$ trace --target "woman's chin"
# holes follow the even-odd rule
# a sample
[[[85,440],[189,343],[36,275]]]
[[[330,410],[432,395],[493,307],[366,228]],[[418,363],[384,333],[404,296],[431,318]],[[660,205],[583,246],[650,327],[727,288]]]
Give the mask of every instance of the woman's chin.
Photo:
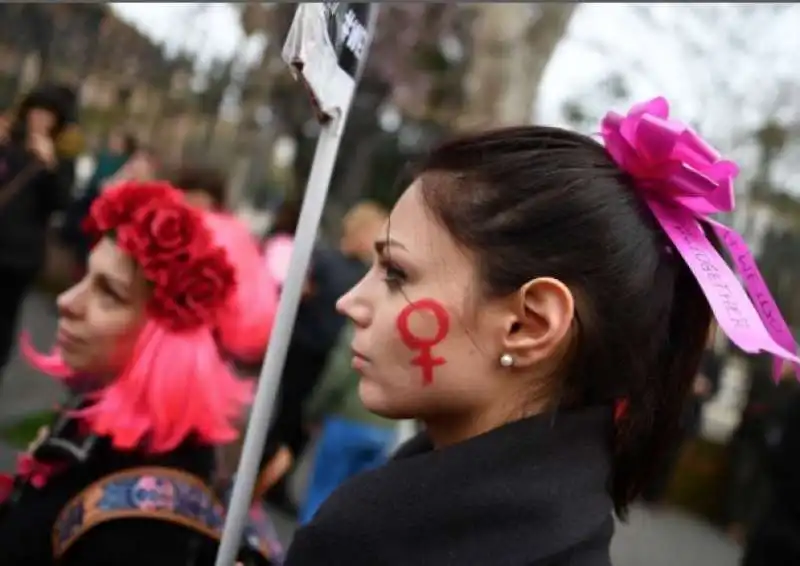
[[[365,407],[371,412],[380,416],[391,419],[403,419],[410,418],[403,409],[397,402],[397,396],[392,394],[375,382],[362,378],[359,384],[359,396]]]
[[[82,373],[84,369],[84,361],[80,355],[71,352],[67,349],[62,349],[61,353],[61,357],[65,365],[71,370],[76,373]]]

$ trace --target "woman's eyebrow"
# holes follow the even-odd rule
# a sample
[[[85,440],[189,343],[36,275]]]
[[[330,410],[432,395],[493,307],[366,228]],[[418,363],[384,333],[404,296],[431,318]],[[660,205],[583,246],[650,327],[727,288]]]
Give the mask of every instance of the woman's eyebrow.
[[[379,255],[383,255],[387,247],[397,247],[407,251],[407,248],[403,244],[398,241],[390,238],[383,240],[377,240],[374,245],[376,251]]]
[[[128,298],[130,295],[130,286],[128,282],[123,280],[122,279],[106,273],[100,273],[97,277],[101,282],[105,283],[108,287],[122,298]]]

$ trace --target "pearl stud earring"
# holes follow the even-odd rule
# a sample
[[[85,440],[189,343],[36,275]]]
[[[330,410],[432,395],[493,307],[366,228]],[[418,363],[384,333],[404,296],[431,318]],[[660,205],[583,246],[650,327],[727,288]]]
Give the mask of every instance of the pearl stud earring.
[[[500,358],[500,365],[505,368],[513,367],[514,363],[514,359],[512,355],[507,353],[504,353]]]

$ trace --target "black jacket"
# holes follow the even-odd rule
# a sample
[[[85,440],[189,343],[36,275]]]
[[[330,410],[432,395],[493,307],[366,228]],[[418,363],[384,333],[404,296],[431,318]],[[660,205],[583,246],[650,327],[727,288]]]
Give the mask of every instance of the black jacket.
[[[64,162],[51,172],[38,164],[34,156],[25,150],[21,143],[13,140],[0,147],[0,192],[10,190],[15,178],[23,172],[26,180],[9,199],[0,205],[0,270],[25,272],[38,270],[44,260],[46,236],[50,219],[53,213],[64,209],[70,200],[72,163]],[[33,172],[30,176],[22,171]]]
[[[302,350],[315,352],[326,356],[335,344],[346,319],[336,311],[336,301],[354,286],[367,273],[368,267],[359,259],[345,256],[337,250],[323,247],[319,247],[314,251],[311,266],[312,293],[299,306],[292,337],[293,345],[299,346]]]
[[[770,481],[772,492],[770,501],[766,511],[754,527],[747,544],[744,562],[745,566],[786,566],[800,564],[800,480],[797,475],[800,470],[800,391],[788,391],[784,388],[787,399],[785,412],[780,421],[780,427],[776,430],[780,439],[769,460]]]
[[[610,566],[609,547],[613,532],[612,501],[606,489],[610,475],[609,430],[612,425],[610,408],[594,408],[526,418],[445,449],[434,450],[424,434],[412,440],[385,466],[357,477],[340,487],[322,507],[310,524],[298,531],[288,552],[286,566],[568,566]]]

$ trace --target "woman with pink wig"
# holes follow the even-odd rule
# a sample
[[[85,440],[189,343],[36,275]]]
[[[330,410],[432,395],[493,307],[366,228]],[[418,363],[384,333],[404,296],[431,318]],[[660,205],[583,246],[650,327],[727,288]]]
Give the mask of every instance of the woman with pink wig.
[[[252,384],[234,375],[222,349],[241,348],[236,321],[242,274],[199,211],[187,204],[182,193],[167,183],[130,181],[106,190],[94,203],[85,224],[96,240],[84,279],[58,297],[59,319],[56,350],[50,355],[37,354],[25,341],[22,347],[36,367],[66,382],[73,395],[68,405],[23,456],[0,508],[0,565],[61,566],[212,564],[224,519],[224,505],[212,487],[216,449],[235,440],[252,396]],[[241,556],[245,564],[277,564],[281,552],[264,518],[250,523]]]

